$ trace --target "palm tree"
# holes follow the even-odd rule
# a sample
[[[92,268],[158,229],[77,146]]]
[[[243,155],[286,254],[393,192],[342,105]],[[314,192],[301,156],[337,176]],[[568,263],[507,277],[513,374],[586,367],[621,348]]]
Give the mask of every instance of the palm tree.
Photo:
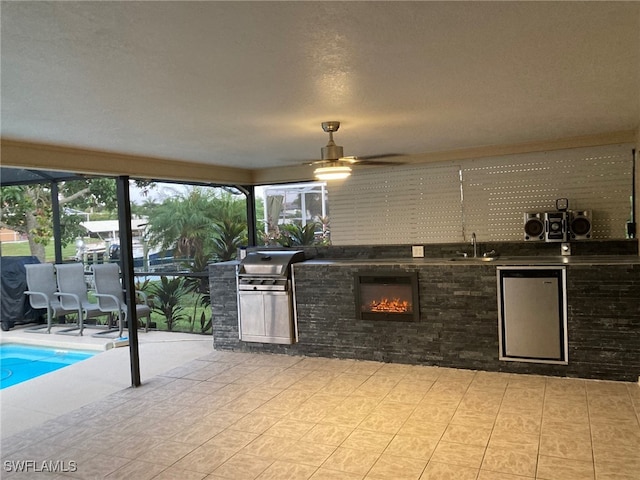
[[[237,248],[247,243],[247,231],[246,222],[239,222],[231,218],[225,218],[212,226],[214,235],[212,239],[212,244],[213,258],[219,261],[227,261],[236,258]]]
[[[165,317],[168,331],[172,331],[177,322],[187,319],[186,313],[184,312],[185,308],[180,302],[181,298],[190,292],[189,288],[185,283],[184,279],[180,277],[169,279],[162,275],[159,283],[154,284],[151,289],[152,297],[152,310],[158,313]]]
[[[235,258],[238,247],[247,242],[246,202],[228,192],[220,192],[212,189],[194,188],[185,195],[165,200],[162,204],[148,210],[149,225],[147,231],[150,245],[160,245],[164,249],[173,249],[179,255],[187,257],[185,267],[195,274],[206,271],[208,262],[212,259],[220,262]],[[175,321],[189,317],[177,301],[177,297],[191,293],[198,295],[198,300],[193,307],[193,312],[189,323],[191,332],[194,329],[198,304],[206,308],[210,302],[208,291],[208,278],[199,275],[182,279],[175,279],[170,281],[163,277],[161,283],[157,285],[154,294],[158,303],[156,310],[166,317],[169,330],[173,328]],[[202,312],[200,320],[200,326],[203,333],[211,328],[211,319]]]
[[[315,244],[316,242],[315,232],[319,227],[317,223],[313,222],[302,226],[298,224],[287,224],[279,225],[280,236],[277,240],[280,245],[288,247],[296,246],[311,245]]]
[[[211,224],[211,220],[207,214],[209,209],[210,197],[203,189],[195,188],[185,196],[166,199],[163,203],[148,210],[149,223],[147,229],[148,242],[151,246],[158,245],[164,250],[173,249],[178,256],[192,257],[202,252],[205,241],[209,234]]]
[[[200,187],[195,187],[185,194],[165,200],[161,205],[147,206],[149,222],[147,229],[149,245],[158,245],[164,250],[174,249],[176,255],[188,258],[190,262],[206,266],[207,261],[211,259],[222,261],[233,259],[239,246],[247,242],[246,200],[228,192]]]

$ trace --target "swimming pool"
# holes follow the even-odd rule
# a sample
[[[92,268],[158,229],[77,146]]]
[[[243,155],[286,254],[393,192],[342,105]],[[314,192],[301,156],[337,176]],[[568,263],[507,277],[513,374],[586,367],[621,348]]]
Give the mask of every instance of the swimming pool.
[[[91,357],[100,352],[83,350],[76,350],[52,347],[34,346],[11,343],[2,343],[0,347],[0,390],[59,369]]]

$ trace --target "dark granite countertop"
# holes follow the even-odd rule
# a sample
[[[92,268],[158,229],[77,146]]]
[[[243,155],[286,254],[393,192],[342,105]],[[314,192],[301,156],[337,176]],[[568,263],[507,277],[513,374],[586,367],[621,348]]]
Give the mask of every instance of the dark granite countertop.
[[[334,260],[328,259],[312,259],[302,262],[306,265],[384,265],[397,264],[418,266],[429,265],[464,265],[526,266],[565,265],[627,265],[640,264],[640,256],[634,255],[585,255],[581,256],[508,256],[467,258],[463,257],[437,258],[400,258],[378,259],[359,259],[355,260],[341,259]]]

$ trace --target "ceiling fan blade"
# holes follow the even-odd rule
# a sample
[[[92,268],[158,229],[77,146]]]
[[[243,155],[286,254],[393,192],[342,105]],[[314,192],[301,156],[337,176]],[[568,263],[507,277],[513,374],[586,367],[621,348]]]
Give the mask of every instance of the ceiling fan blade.
[[[338,161],[336,160],[327,160],[317,159],[319,160],[313,160],[307,161],[303,164],[305,165],[316,166],[321,166],[334,163]]]
[[[400,157],[403,155],[397,154],[388,154],[386,155],[376,155],[361,157],[352,156],[342,157],[336,160],[318,160],[306,162],[305,165],[316,166],[343,165],[355,165],[368,166],[375,165],[379,166],[390,165],[401,165],[405,163],[401,159],[385,161],[384,158]]]
[[[356,159],[355,160],[359,161],[363,161],[379,159],[396,157],[403,156],[403,154],[397,153],[386,153],[384,154],[370,155],[358,156],[352,157]]]
[[[358,160],[354,163],[357,165],[364,166],[378,166],[401,165],[405,163],[406,162],[400,161],[394,161],[374,160]]]
[[[390,160],[394,157],[402,157],[402,154],[394,153],[389,153],[385,154],[362,156],[358,156],[348,157],[340,160],[345,160],[352,164],[363,165],[376,165],[380,166],[385,165],[400,165],[404,163],[402,160]],[[391,159],[385,161],[384,159]]]

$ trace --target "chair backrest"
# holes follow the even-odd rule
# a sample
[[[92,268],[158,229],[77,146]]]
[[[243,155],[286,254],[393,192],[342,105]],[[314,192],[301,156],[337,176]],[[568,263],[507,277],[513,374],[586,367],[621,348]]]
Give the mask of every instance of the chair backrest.
[[[105,263],[92,266],[94,277],[95,290],[97,294],[106,294],[115,296],[119,301],[122,306],[124,303],[124,295],[120,278],[120,274],[118,265],[114,263]],[[104,297],[98,297],[98,302],[102,310],[118,309],[119,307],[112,299]]]
[[[54,294],[57,290],[56,281],[53,264],[47,263],[42,263],[38,264],[28,264],[24,265],[26,272],[26,277],[27,287],[29,291],[44,293],[50,300],[55,300]],[[30,303],[33,308],[48,308],[47,301],[40,296],[30,295],[29,297]]]
[[[81,303],[88,303],[88,292],[84,274],[84,267],[82,263],[70,263],[68,264],[59,264],[55,265],[58,289],[59,293],[69,293],[77,295]],[[62,296],[58,299],[64,308],[74,308],[74,304],[70,302],[68,297]]]

